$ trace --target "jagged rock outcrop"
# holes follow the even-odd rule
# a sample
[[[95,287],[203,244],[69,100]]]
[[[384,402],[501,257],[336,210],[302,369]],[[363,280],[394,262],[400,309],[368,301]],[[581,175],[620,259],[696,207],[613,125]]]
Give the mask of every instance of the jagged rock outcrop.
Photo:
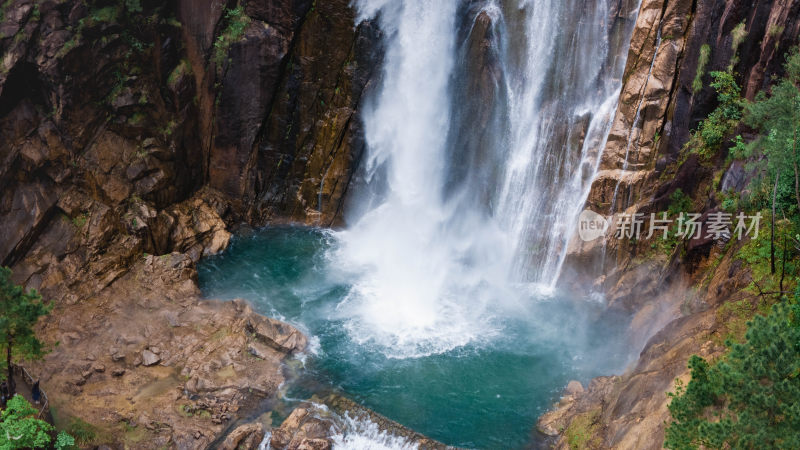
[[[694,2],[687,0],[644,0],[632,38],[619,105],[587,206],[603,214],[666,211],[672,194],[680,188],[704,222],[720,202],[715,179],[727,187],[745,185],[747,176],[740,164],[727,162],[724,151],[704,161],[684,148],[692,130],[717,106],[716,93],[709,87],[710,71],[732,69],[745,97],[752,100],[757,92],[768,88],[771,80],[782,74],[783,54],[798,43],[800,32],[800,2],[719,0],[710,2]],[[671,391],[675,379],[689,380],[686,364],[691,353],[711,358],[724,352],[725,317],[718,312],[721,305],[746,298],[750,275],[734,256],[741,244],[732,245],[723,253],[721,240],[694,239],[665,256],[650,251],[650,242],[614,239],[613,224],[605,242],[572,240],[566,266],[581,267],[576,273],[590,274],[597,289],[607,292],[610,303],[634,312],[633,332],[644,346],[637,364],[621,376],[595,379],[584,393],[565,396],[560,404],[539,420],[540,431],[557,436],[556,448],[568,448],[570,436],[589,431],[588,448],[658,449],[663,445],[664,424],[669,418],[666,392]],[[695,78],[701,79],[703,87],[699,90]]]
[[[293,327],[259,316],[242,300],[227,302],[201,301],[192,258],[178,252],[159,256],[139,256],[122,276],[104,289],[92,292],[78,302],[57,302],[51,317],[41,324],[40,336],[47,342],[60,342],[42,361],[28,364],[29,370],[41,379],[57,422],[68,426],[72,418],[79,418],[97,429],[97,443],[112,443],[129,448],[205,448],[237,413],[263,397],[273,395],[283,380],[281,361],[285,356],[305,349],[307,339]],[[250,333],[253,324],[268,324],[269,333]],[[255,344],[263,347],[262,353],[257,358],[248,350]]]
[[[257,423],[249,423],[238,427],[227,436],[220,447],[220,450],[232,450],[257,449],[264,437],[265,431],[263,424]]]
[[[304,448],[318,450],[329,450],[333,447],[330,439],[331,435],[338,427],[330,413],[313,405],[298,406],[282,423],[281,426],[273,430],[269,440],[270,447],[279,450],[283,450]]]

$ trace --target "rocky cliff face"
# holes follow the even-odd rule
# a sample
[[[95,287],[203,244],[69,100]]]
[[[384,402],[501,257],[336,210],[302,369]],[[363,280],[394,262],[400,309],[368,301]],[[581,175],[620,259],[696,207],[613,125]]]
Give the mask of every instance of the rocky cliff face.
[[[686,0],[643,0],[633,35],[624,77],[624,84],[613,126],[586,206],[604,214],[665,212],[671,201],[670,196],[679,188],[692,202],[693,212],[703,212],[703,222],[721,202],[719,192],[723,188],[744,189],[748,176],[741,164],[727,162],[725,150],[704,161],[684,147],[693,129],[717,106],[716,93],[709,86],[711,72],[731,68],[746,98],[751,99],[782,74],[783,54],[797,44],[800,31],[800,1],[769,1],[747,2],[732,0],[697,2]],[[716,312],[721,304],[745,298],[742,289],[750,282],[750,276],[732,256],[739,248],[735,245],[723,254],[724,242],[695,238],[666,255],[653,254],[646,242],[619,241],[610,235],[604,245],[601,240],[585,243],[573,238],[567,265],[578,267],[597,288],[607,291],[610,303],[634,312],[633,333],[644,346],[637,363],[622,376],[595,379],[586,390],[570,392],[555,409],[540,420],[540,430],[558,437],[558,448],[568,448],[571,435],[588,430],[594,437],[587,442],[588,448],[662,448],[669,392],[676,378],[688,379],[687,361],[690,355],[713,356],[722,353],[724,317]]]
[[[730,1],[701,2],[697,4],[689,1],[645,1],[641,5],[639,18],[632,39],[625,75],[625,81],[617,112],[601,164],[601,171],[593,187],[590,203],[609,212],[622,211],[640,199],[661,200],[687,180],[678,180],[666,189],[662,183],[651,183],[678,161],[689,134],[716,105],[716,93],[709,86],[711,71],[725,70],[731,64],[746,97],[752,100],[757,92],[768,89],[771,79],[782,73],[783,55],[796,44],[800,25],[796,15],[800,6],[795,2],[764,2],[750,3]],[[622,184],[616,198],[609,193],[607,180],[612,180],[611,185]],[[692,86],[698,73],[703,86],[700,90]],[[702,58],[703,46],[708,46],[708,54]],[[687,194],[696,191],[689,184]],[[696,177],[692,181],[699,182],[702,177]]]
[[[719,203],[708,184],[715,176],[739,179],[739,189],[744,187],[741,165],[726,166],[724,154],[716,155],[711,164],[701,164],[696,157],[683,150],[692,130],[717,106],[716,93],[710,86],[710,72],[726,70],[731,65],[745,97],[752,100],[757,93],[768,88],[772,79],[782,74],[785,53],[796,45],[800,24],[796,14],[800,9],[797,2],[759,2],[754,5],[734,1],[696,2],[686,1],[645,1],[641,5],[637,24],[633,34],[624,76],[624,84],[608,142],[603,152],[599,171],[593,183],[587,206],[600,213],[609,214],[626,211],[647,213],[665,210],[673,193],[679,188],[698,203],[698,210],[710,210]],[[599,240],[586,244],[573,239],[570,255],[574,265],[593,269],[596,276],[603,263],[598,260],[610,254],[606,267],[624,267],[624,259],[633,252],[612,238],[604,250]],[[703,87],[696,89],[693,85],[697,77]]]
[[[47,340],[63,342],[35,369],[52,401],[67,416],[80,416],[109,431],[127,425],[138,430],[135,437],[117,433],[104,436],[134,447],[149,448],[168,443],[187,449],[207,445],[244,403],[249,391],[271,396],[282,379],[277,365],[285,355],[303,348],[288,325],[257,343],[247,323],[260,319],[243,305],[227,310],[199,303],[193,264],[202,256],[216,253],[228,246],[230,224],[289,221],[328,226],[339,223],[350,177],[363,148],[357,106],[380,56],[377,32],[368,21],[354,28],[354,13],[347,0],[269,0],[226,2],[216,0],[132,1],[8,0],[0,6],[0,238],[0,264],[13,267],[15,281],[38,290],[56,306],[51,320],[41,326]],[[186,401],[186,410],[140,409],[143,403],[175,402],[174,394]],[[129,411],[134,401],[142,417],[114,411]],[[164,318],[147,318],[151,311],[163,311]],[[144,388],[154,383],[160,386],[155,392]]]
[[[253,223],[285,220],[325,226],[340,224],[343,201],[355,166],[364,148],[357,112],[358,103],[379,62],[378,29],[367,21],[353,28],[354,14],[347,0],[315,2],[304,0],[246,2],[243,17],[227,17],[220,6],[212,10],[187,2],[179,2],[179,17],[185,28],[189,58],[196,82],[200,86],[199,101],[210,113],[201,118],[200,134],[208,146],[208,184],[232,198],[243,218]],[[227,47],[220,45],[231,32],[231,24],[237,20],[245,27],[242,36]]]
[[[0,245],[0,262],[13,265],[23,259],[42,233],[64,216],[77,223],[93,223],[102,208],[115,230],[134,239],[139,251],[158,253],[181,249],[168,238],[179,219],[168,215],[167,208],[190,198],[205,185],[228,206],[215,212],[225,220],[245,220],[255,224],[283,220],[323,225],[338,224],[352,170],[363,149],[356,108],[379,54],[375,29],[367,22],[353,28],[354,14],[347,1],[250,1],[238,6],[215,1],[133,2],[123,5],[89,2],[19,0],[5,2],[0,17],[0,116],[2,171],[0,175],[0,219],[5,225]]]

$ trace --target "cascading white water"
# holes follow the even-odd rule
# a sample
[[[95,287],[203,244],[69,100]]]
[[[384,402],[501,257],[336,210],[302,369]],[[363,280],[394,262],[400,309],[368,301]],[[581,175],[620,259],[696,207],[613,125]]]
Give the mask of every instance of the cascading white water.
[[[525,14],[525,56],[519,66],[507,65],[504,70],[509,75],[510,121],[509,161],[503,178],[496,218],[510,231],[515,246],[514,275],[517,279],[536,283],[545,290],[555,288],[563,263],[569,239],[574,235],[578,215],[583,207],[600,161],[600,153],[605,146],[619,96],[632,19],[625,30],[614,30],[615,23],[610,16],[611,8],[618,1],[591,1],[522,1]]]
[[[371,340],[400,356],[425,354],[464,344],[470,340],[468,331],[460,328],[466,320],[456,298],[447,291],[456,267],[444,224],[448,214],[441,193],[446,163],[443,156],[450,117],[448,83],[453,65],[454,34],[456,3],[447,1],[373,2],[360,2],[363,14],[370,15],[381,10],[381,23],[390,40],[385,58],[383,87],[373,109],[366,111],[366,137],[369,148],[366,166],[367,177],[372,179],[379,170],[385,171],[388,187],[384,200],[339,236],[342,246],[337,255],[342,266],[364,274],[340,308],[350,315],[348,326],[354,339],[364,342]]]
[[[609,1],[552,0],[486,1],[476,9],[473,2],[430,0],[357,0],[360,19],[377,17],[385,34],[386,48],[381,89],[363,108],[368,152],[362,174],[367,186],[361,194],[362,207],[347,230],[337,233],[339,245],[332,255],[333,265],[359,277],[339,309],[353,340],[377,346],[389,357],[411,357],[443,352],[477,340],[488,339],[500,332],[503,315],[522,309],[531,296],[554,288],[577,216],[584,202],[615,109],[630,29],[613,29]],[[471,76],[461,66],[468,64],[458,37],[459,21],[475,21],[475,11],[489,15],[493,26],[491,44],[501,75],[495,83],[491,105],[494,119],[484,124],[490,131],[476,130],[462,109],[481,110],[485,98],[453,98],[460,78]],[[470,141],[463,134],[480,133],[483,140],[468,150],[482,157],[471,157],[452,143]]]

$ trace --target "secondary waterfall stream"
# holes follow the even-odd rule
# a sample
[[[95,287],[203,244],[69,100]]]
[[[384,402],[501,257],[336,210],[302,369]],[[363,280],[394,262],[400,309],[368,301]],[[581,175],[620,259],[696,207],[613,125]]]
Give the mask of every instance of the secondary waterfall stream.
[[[567,296],[558,289],[559,275],[616,109],[630,36],[638,7],[633,1],[537,0],[356,0],[359,20],[376,19],[384,34],[385,54],[378,86],[362,105],[367,148],[350,201],[346,229],[339,231],[273,227],[235,239],[227,253],[204,261],[200,267],[201,285],[208,298],[248,298],[264,313],[295,323],[316,342],[306,369],[331,390],[340,391],[386,416],[451,445],[485,448],[521,447],[530,441],[535,418],[549,406],[569,379],[583,380],[620,369],[627,360],[623,317],[605,310],[599,301]],[[297,386],[288,397],[304,398],[320,387]]]

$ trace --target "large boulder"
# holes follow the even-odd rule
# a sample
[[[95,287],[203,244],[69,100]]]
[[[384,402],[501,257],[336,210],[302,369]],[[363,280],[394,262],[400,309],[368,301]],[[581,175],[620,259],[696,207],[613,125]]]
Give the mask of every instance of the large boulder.
[[[265,428],[263,424],[259,423],[248,423],[237,427],[227,436],[220,446],[218,450],[256,450],[263,439],[265,434]]]

